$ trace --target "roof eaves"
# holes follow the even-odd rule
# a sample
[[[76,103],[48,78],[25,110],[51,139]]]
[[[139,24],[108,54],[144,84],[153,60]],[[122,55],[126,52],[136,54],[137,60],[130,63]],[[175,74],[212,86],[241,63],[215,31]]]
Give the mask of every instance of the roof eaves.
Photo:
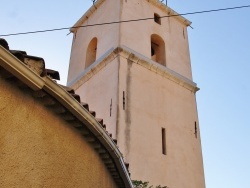
[[[52,80],[49,78],[47,78],[44,86],[44,90],[54,97],[64,106],[76,117],[82,122],[84,122],[84,124],[89,125],[88,127],[95,136],[99,138],[101,142],[109,152],[114,159],[120,173],[124,172],[123,173],[124,182],[128,182],[127,183],[126,187],[131,187],[132,185],[131,181],[127,181],[130,180],[129,175],[127,172],[126,167],[123,161],[121,152],[118,149],[116,145],[110,138],[106,133],[104,129],[100,126],[96,119],[91,115],[75,100],[66,92],[63,91],[61,87]]]
[[[36,91],[37,90],[42,89],[45,83],[45,80],[37,74],[36,74],[31,70],[26,67],[23,63],[19,63],[19,60],[14,56],[7,50],[1,46],[0,47],[0,65],[8,71],[14,75],[19,79],[24,82],[31,88]]]
[[[91,133],[95,135],[101,143],[106,149],[114,161],[121,177],[125,185],[125,187],[132,188],[133,186],[124,162],[123,157],[116,145],[115,140],[112,140],[110,136],[102,127],[96,118],[91,115],[76,99],[61,86],[58,84],[48,76],[44,77],[41,77],[36,73],[30,69],[23,63],[0,45],[0,68],[2,67],[19,79],[28,86],[35,91],[41,92],[43,96],[47,93],[53,97],[62,105],[73,114],[74,118],[75,117],[86,125],[91,132]],[[55,104],[55,100],[51,99],[49,103]]]

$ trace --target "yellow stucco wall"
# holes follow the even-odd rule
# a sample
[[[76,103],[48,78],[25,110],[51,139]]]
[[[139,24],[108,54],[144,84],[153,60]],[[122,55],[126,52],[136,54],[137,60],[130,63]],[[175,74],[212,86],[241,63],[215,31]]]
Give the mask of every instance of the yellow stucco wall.
[[[78,187],[86,188],[91,187],[112,188],[116,187],[115,183],[98,155],[95,151],[83,138],[62,119],[46,107],[45,107],[34,98],[30,96],[30,92],[21,90],[11,83],[2,79],[0,74],[0,187],[6,188],[17,187],[30,187],[34,188],[39,187]]]

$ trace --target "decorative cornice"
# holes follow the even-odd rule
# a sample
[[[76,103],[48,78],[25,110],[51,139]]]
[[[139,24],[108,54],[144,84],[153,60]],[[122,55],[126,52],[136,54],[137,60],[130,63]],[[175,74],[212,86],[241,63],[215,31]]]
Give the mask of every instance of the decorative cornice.
[[[72,81],[71,81],[66,84],[74,89],[75,89],[79,88],[82,84],[89,80],[89,79],[103,68],[110,62],[117,57],[117,54],[113,52],[115,52],[115,48],[111,48],[92,64],[86,69],[75,77]]]
[[[133,50],[125,46],[120,46],[122,47],[113,48],[109,50],[100,58],[96,61],[89,67],[81,73],[72,81],[68,83],[68,85],[76,90],[77,89],[86,82],[103,68],[114,59],[118,57],[119,56],[130,60],[130,61],[139,65],[166,78],[187,89],[194,93],[196,93],[199,89],[196,83],[195,83],[191,80],[172,70],[152,60]]]

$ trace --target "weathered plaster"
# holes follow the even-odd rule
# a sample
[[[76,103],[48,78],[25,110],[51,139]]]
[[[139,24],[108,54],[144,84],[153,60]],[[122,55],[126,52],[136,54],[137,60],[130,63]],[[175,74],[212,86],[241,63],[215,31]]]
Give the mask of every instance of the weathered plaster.
[[[61,118],[43,105],[31,96],[29,90],[20,89],[10,82],[6,82],[0,76],[0,88],[1,92],[0,99],[0,131],[0,187],[91,187],[116,187],[116,186],[97,152],[74,130]]]
[[[132,80],[131,75],[131,71],[133,64],[133,62],[132,61],[128,59],[127,62],[126,79],[126,90],[124,91],[125,97],[124,95],[125,103],[125,123],[125,130],[123,134],[125,135],[125,155],[128,156],[129,156],[130,151],[131,137],[131,122],[132,124],[131,115],[131,96],[133,91],[131,89],[131,82]],[[122,134],[121,132],[120,134]]]

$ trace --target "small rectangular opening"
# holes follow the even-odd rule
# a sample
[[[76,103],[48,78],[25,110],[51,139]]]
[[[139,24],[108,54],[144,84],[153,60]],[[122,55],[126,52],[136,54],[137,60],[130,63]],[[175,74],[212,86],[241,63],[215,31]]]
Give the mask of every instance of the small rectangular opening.
[[[154,13],[154,21],[159,24],[161,25],[161,18],[158,14]]]
[[[77,36],[77,30],[74,34],[73,40],[74,42]]]
[[[198,131],[197,132],[197,128],[198,130],[196,121],[195,122],[195,128],[194,126],[195,130],[195,134],[194,132],[196,139],[197,137]]]
[[[112,115],[112,100],[111,98],[110,109],[110,118]]]
[[[166,133],[165,128],[162,128],[162,154],[166,155]]]
[[[123,91],[123,110],[125,110],[125,91]]]

